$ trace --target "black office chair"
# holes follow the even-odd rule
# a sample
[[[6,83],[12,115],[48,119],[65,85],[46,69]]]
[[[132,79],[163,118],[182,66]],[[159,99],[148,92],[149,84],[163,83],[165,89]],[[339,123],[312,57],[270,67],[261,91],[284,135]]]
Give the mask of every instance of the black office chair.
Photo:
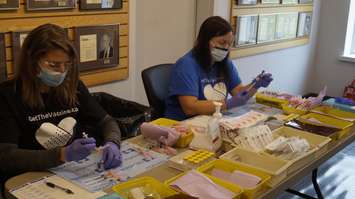
[[[165,99],[167,98],[168,94],[168,90],[171,71],[173,64],[160,64],[148,68],[142,71],[142,73],[141,73],[144,86],[148,101],[150,105],[153,109],[152,119],[163,117],[165,109]]]

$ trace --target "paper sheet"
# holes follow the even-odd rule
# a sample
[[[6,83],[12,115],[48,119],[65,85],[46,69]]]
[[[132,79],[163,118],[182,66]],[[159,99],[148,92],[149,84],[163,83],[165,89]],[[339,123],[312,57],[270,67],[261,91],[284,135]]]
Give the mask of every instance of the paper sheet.
[[[101,159],[101,155],[97,153],[93,153],[85,159],[78,162],[69,162],[59,166],[55,168],[50,169],[51,171],[60,176],[79,185],[80,186],[92,192],[105,189],[115,185],[118,181],[106,177],[107,171],[100,172],[97,168],[97,164]],[[115,169],[111,170],[112,172],[117,173],[121,176],[125,176],[128,178],[134,177],[157,166],[158,166],[167,161],[168,156],[152,151],[146,151],[144,156],[142,152],[143,149],[136,145],[124,141],[121,145],[121,150],[123,158],[123,164]]]
[[[47,176],[38,180],[31,182],[11,190],[10,189],[10,193],[19,199],[29,199],[27,198],[36,199],[64,199],[62,198],[70,199],[74,198],[91,199],[95,199],[104,195],[104,192],[98,192],[92,193],[87,191],[72,183],[67,181],[59,176],[53,175],[51,176]],[[75,194],[69,194],[62,190],[55,188],[50,188],[44,183],[50,182],[60,186],[71,190]]]

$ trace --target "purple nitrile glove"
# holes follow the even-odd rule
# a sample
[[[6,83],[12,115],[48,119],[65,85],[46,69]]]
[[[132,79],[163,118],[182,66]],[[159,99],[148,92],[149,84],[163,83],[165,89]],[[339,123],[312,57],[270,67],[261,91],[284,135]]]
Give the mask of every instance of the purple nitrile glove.
[[[268,73],[262,73],[256,77],[253,81],[252,83],[254,83],[254,87],[255,89],[259,89],[260,87],[264,87],[264,88],[268,87],[271,82],[273,81],[272,74]]]
[[[85,158],[94,150],[95,150],[96,144],[96,140],[93,138],[82,138],[74,140],[70,145],[69,145],[65,147],[65,160],[68,161],[78,161]]]
[[[226,105],[227,109],[230,109],[235,107],[242,106],[246,104],[250,97],[248,93],[244,92],[240,92],[242,93],[238,93],[230,98],[226,100]]]
[[[121,165],[122,161],[122,156],[119,148],[115,143],[111,142],[107,142],[104,146],[102,156],[102,161],[104,165],[104,169],[108,169],[115,168]]]

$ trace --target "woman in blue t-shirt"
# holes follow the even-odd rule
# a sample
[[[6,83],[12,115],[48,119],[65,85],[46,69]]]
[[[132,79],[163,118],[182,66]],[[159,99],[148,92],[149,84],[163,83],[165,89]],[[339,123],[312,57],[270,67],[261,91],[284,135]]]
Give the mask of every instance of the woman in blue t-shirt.
[[[169,93],[166,102],[166,107],[165,116],[172,119],[182,120],[195,115],[204,115],[211,114],[215,111],[215,107],[212,101],[218,101],[223,103],[222,109],[224,110],[239,106],[244,105],[250,97],[254,95],[257,89],[261,87],[267,87],[273,79],[271,74],[267,73],[263,73],[253,80],[251,84],[244,86],[242,84],[235,66],[229,58],[229,52],[234,42],[234,38],[231,25],[225,20],[218,16],[212,16],[205,20],[201,26],[196,42],[192,50],[179,59],[173,67],[169,88]],[[228,94],[231,94],[231,98],[227,99]]]

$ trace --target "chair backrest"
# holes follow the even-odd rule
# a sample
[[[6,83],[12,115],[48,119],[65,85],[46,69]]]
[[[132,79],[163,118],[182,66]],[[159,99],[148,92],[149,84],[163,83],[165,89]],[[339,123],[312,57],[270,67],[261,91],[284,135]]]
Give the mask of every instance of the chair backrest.
[[[165,107],[165,100],[168,96],[169,83],[171,71],[173,64],[160,64],[148,68],[142,71],[142,73],[141,73],[144,86],[148,101],[150,105],[153,109],[153,117],[158,118],[158,117],[162,117],[164,115]]]

